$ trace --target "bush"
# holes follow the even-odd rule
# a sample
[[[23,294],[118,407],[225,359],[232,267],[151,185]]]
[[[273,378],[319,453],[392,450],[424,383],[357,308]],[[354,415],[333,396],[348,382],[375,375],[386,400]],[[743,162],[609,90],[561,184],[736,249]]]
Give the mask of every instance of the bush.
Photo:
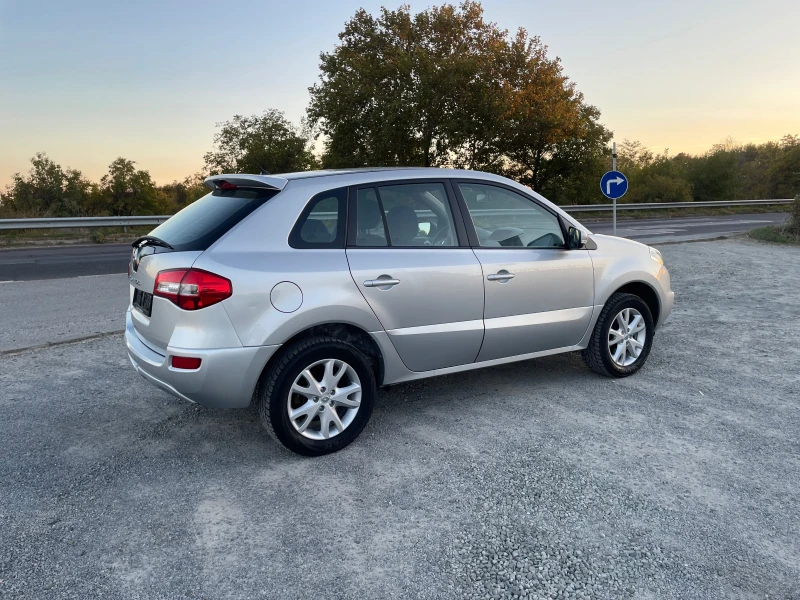
[[[99,231],[95,231],[90,234],[90,239],[93,243],[100,244],[105,243],[106,239],[106,235]]]

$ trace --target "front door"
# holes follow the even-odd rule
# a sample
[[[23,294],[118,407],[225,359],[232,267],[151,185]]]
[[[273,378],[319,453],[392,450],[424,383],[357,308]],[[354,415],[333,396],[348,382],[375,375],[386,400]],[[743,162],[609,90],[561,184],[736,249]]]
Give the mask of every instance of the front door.
[[[593,265],[586,249],[567,250],[559,218],[533,199],[508,188],[481,182],[461,182],[457,184],[476,234],[474,251],[482,266],[485,289],[485,337],[477,361],[483,361],[573,346],[582,339],[591,321],[594,299]]]
[[[448,192],[448,184],[442,181],[417,181],[406,183],[385,183],[351,190],[350,219],[347,256],[354,281],[375,313],[407,368],[419,372],[475,362],[483,336],[483,284],[481,266],[471,248],[460,245],[459,237],[464,238],[463,227],[458,232],[453,215],[453,201]]]

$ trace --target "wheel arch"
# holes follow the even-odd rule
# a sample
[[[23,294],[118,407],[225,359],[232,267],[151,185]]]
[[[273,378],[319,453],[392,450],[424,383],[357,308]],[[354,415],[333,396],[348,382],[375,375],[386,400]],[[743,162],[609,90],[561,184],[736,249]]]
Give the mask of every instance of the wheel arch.
[[[656,326],[659,324],[661,309],[661,301],[657,292],[651,285],[643,281],[632,281],[625,284],[615,290],[609,297],[616,293],[627,293],[635,295],[641,298],[647,305],[653,317],[653,321]]]
[[[285,348],[300,340],[321,336],[332,337],[351,344],[364,354],[370,363],[379,386],[382,384],[384,372],[384,358],[379,346],[370,334],[365,330],[353,324],[341,322],[330,322],[313,325],[293,335],[281,345]],[[259,382],[281,354],[280,350],[273,354],[267,362],[262,371]],[[256,395],[259,389],[255,389]]]

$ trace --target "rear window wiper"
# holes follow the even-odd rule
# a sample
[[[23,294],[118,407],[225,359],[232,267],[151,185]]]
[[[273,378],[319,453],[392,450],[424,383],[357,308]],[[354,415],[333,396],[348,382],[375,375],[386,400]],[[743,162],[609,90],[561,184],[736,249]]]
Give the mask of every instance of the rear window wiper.
[[[161,239],[154,236],[146,235],[139,238],[132,243],[132,247],[137,248],[145,246],[159,246],[174,250],[173,246]]]

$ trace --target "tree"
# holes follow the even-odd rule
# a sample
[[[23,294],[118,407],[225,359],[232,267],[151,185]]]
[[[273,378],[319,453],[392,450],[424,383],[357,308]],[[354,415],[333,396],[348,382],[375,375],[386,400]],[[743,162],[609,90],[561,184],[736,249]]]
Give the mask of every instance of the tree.
[[[206,168],[210,174],[229,173],[259,173],[263,168],[272,173],[282,173],[307,170],[316,167],[316,162],[311,150],[310,135],[295,127],[279,110],[271,109],[261,115],[245,116],[235,115],[232,120],[216,125],[221,129],[214,137],[215,149],[204,156]]]
[[[9,205],[11,210],[20,215],[33,218],[51,215],[53,207],[61,203],[64,187],[65,174],[62,168],[48,157],[45,153],[37,153],[30,161],[32,165],[27,177],[15,172],[9,191]]]
[[[508,48],[507,70],[505,85],[508,91],[508,111],[504,120],[504,147],[509,160],[508,174],[535,189],[540,190],[556,177],[568,177],[576,165],[573,161],[582,155],[596,155],[610,139],[611,135],[598,121],[600,112],[594,107],[585,104],[583,96],[564,74],[558,58],[551,59],[547,55],[547,50],[538,37],[529,38],[525,30],[520,29]]]
[[[96,186],[83,177],[80,171],[69,168],[65,171],[44,153],[37,153],[31,160],[31,168],[27,176],[16,173],[3,199],[4,212],[8,212],[18,216],[35,218],[49,216],[60,217],[85,215],[88,198],[96,191]]]
[[[320,82],[310,88],[309,120],[327,136],[323,161],[326,166],[437,165],[453,160],[473,166],[495,162],[499,153],[492,146],[500,136],[498,125],[502,111],[497,49],[503,47],[505,32],[484,21],[481,6],[476,2],[465,2],[457,9],[451,5],[435,7],[412,16],[408,5],[392,11],[383,7],[377,19],[362,9],[358,10],[339,35],[341,42],[332,53],[321,53]]]
[[[604,203],[608,200],[600,193],[599,182],[602,175],[608,170],[611,163],[611,154],[608,143],[612,134],[598,122],[599,112],[594,106],[582,105],[578,131],[575,136],[566,138],[555,144],[550,153],[547,176],[537,188],[541,193],[552,200],[562,204],[580,204]]]
[[[210,189],[205,186],[204,182],[205,176],[201,173],[196,173],[180,181],[174,181],[170,184],[163,185],[158,188],[159,202],[160,212],[164,214],[173,214],[205,195],[210,193]]]
[[[102,177],[101,182],[102,201],[106,210],[111,214],[119,216],[129,216],[135,214],[152,214],[156,206],[156,190],[148,171],[136,170],[134,161],[120,157],[113,161],[109,167],[108,173]]]
[[[623,201],[631,203],[650,202],[687,202],[692,200],[692,186],[687,177],[683,164],[685,155],[679,155],[674,159],[669,157],[668,150],[664,150],[662,154],[655,154],[638,141],[631,141],[626,139],[620,144],[618,164],[620,171],[624,172],[629,182],[628,191]]]
[[[587,170],[593,172],[611,134],[598,122],[599,111],[587,103],[562,71],[559,59],[548,58],[546,46],[520,29],[512,39],[507,32],[484,20],[481,4],[467,0],[457,7],[447,4],[412,15],[407,5],[393,11],[384,8],[376,18],[362,9],[356,12],[339,36],[341,43],[330,53],[321,53],[321,81],[310,89],[309,121],[326,136],[323,165],[338,167],[394,165],[411,166],[451,166],[504,173],[538,189],[549,185],[552,190],[564,190],[570,177],[585,177]]]

